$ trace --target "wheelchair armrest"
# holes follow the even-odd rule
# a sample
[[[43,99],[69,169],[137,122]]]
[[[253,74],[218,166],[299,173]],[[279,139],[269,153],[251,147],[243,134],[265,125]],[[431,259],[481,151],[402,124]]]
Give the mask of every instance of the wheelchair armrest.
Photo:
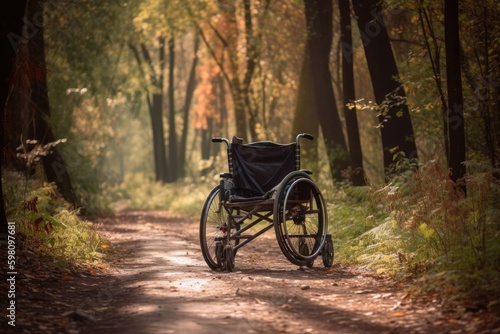
[[[227,179],[231,179],[233,177],[232,173],[221,173],[220,176],[220,178]]]

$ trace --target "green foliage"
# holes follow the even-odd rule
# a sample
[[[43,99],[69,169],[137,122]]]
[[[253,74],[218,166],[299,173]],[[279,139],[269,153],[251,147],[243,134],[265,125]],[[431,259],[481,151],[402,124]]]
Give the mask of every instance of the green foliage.
[[[386,172],[386,177],[391,181],[391,185],[402,185],[409,181],[413,174],[418,170],[419,166],[418,159],[412,158],[407,158],[405,152],[401,152],[396,148],[390,153],[393,153],[393,162],[389,168]]]
[[[387,255],[387,246],[380,241],[387,238],[386,230],[391,226],[391,219],[388,217],[383,205],[372,200],[373,196],[371,187],[347,187],[337,192],[335,198],[331,198],[327,201],[328,205],[328,215],[330,230],[334,237],[336,257],[341,263],[348,264],[356,264],[386,271],[388,267],[386,263],[379,267],[378,260],[383,260]]]
[[[102,251],[106,242],[95,230],[90,223],[78,217],[78,210],[71,210],[71,205],[64,200],[58,193],[54,184],[42,183],[33,179],[26,180],[20,173],[4,171],[5,179],[3,186],[5,194],[8,220],[16,223],[19,240],[23,240],[23,248],[35,251],[39,254],[46,254],[52,257],[57,265],[64,267],[80,264],[100,264],[103,256]],[[25,184],[25,187],[20,187],[19,184]]]

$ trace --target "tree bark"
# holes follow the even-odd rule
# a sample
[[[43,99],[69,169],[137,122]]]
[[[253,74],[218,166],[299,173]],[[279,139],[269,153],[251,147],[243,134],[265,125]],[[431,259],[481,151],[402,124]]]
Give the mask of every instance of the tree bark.
[[[234,109],[236,124],[236,133],[238,137],[241,137],[248,141],[247,124],[247,115],[245,105],[245,101],[242,89],[241,89],[239,80],[236,73],[232,81],[231,90],[231,94],[233,98]]]
[[[48,120],[50,119],[50,108],[48,96],[44,40],[44,34],[43,15],[39,15],[37,23],[39,24],[38,32],[28,39],[28,48],[30,68],[32,74],[31,81],[31,94],[30,113],[32,116],[32,122],[29,127],[29,139],[36,139],[40,145],[45,145],[56,140]],[[53,147],[50,153],[41,157],[47,180],[56,184],[61,195],[69,202],[77,207],[77,199],[72,186],[70,177],[65,163],[58,151],[57,147]],[[29,0],[27,14],[29,19],[38,13],[43,13],[45,0]]]
[[[381,10],[378,0],[352,0],[353,5],[362,39],[376,102],[379,106],[383,103],[386,108],[383,114],[379,116],[379,120],[382,125],[381,131],[384,159],[384,167],[388,170],[393,162],[393,156],[395,152],[402,152],[408,158],[418,158],[414,137],[412,124],[405,98],[405,93],[400,83],[396,79],[399,75],[397,67],[387,32],[385,23],[381,15]]]
[[[443,116],[446,121],[449,147],[447,151],[448,153],[448,166],[451,171],[451,179],[456,182],[465,176],[466,170],[464,163],[465,161],[465,136],[464,123],[463,98],[461,77],[460,54],[459,23],[459,0],[445,0],[445,15],[444,19],[445,35],[446,67],[446,72],[448,96],[448,107],[446,115]],[[465,190],[465,184],[462,189]]]
[[[168,42],[169,56],[168,91],[168,101],[169,105],[168,122],[169,132],[168,139],[168,149],[169,153],[168,158],[169,168],[167,172],[167,182],[175,182],[178,178],[178,163],[177,142],[177,138],[175,116],[174,81],[175,53],[175,42],[174,37],[170,37]]]
[[[319,132],[319,123],[315,106],[315,100],[313,96],[311,80],[311,75],[308,64],[309,63],[307,50],[306,49],[300,75],[296,106],[294,116],[292,127],[292,137],[290,140],[294,140],[296,135],[304,132],[312,134],[316,139]],[[317,141],[304,141],[301,145],[301,152],[305,159],[311,163],[315,164],[314,169],[316,169],[318,160],[317,153]]]
[[[346,105],[355,100],[355,87],[354,82],[353,57],[352,34],[349,0],[339,0],[340,23],[340,27],[342,51],[342,82],[343,102],[345,118],[348,140],[350,161],[352,170],[351,181],[354,186],[362,186],[366,184],[365,176],[363,168],[363,159],[361,147],[356,109],[350,110]]]
[[[166,149],[164,137],[163,116],[163,95],[158,93],[153,95],[153,104],[149,107],[151,123],[152,127],[154,159],[155,165],[156,181],[167,182],[167,170]]]
[[[5,145],[4,141],[5,127],[4,120],[5,104],[8,97],[10,86],[10,80],[13,70],[13,62],[19,46],[16,40],[19,41],[22,31],[23,24],[22,20],[25,10],[27,1],[19,0],[14,0],[10,1],[4,1],[1,3],[0,16],[0,39],[2,53],[0,51],[0,233],[5,235],[8,231],[8,224],[6,215],[5,204],[2,185],[2,168],[4,160],[4,149]]]
[[[332,177],[336,180],[342,180],[341,172],[349,167],[347,148],[346,142],[344,137],[333,91],[332,81],[329,66],[329,59],[332,41],[332,2],[319,0],[304,0],[305,8],[307,30],[307,41],[306,45],[308,52],[309,67],[316,110],[317,115],[320,122],[329,160]]]

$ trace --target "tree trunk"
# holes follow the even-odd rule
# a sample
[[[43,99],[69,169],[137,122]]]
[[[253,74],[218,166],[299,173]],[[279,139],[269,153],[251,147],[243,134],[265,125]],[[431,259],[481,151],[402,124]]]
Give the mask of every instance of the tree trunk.
[[[197,83],[196,80],[196,67],[198,62],[197,49],[198,51],[199,41],[198,36],[195,37],[194,54],[193,61],[191,67],[188,81],[186,89],[186,93],[185,100],[183,108],[183,126],[180,146],[179,157],[179,177],[185,177],[186,173],[186,162],[187,142],[187,138],[189,126],[189,116],[191,104],[195,88]]]
[[[296,135],[304,132],[312,134],[316,139],[319,132],[319,123],[315,107],[315,100],[313,96],[311,77],[308,64],[309,63],[307,50],[306,49],[302,65],[298,90],[297,99],[292,128],[292,136],[291,140],[294,140]],[[311,163],[315,164],[315,166],[309,168],[317,169],[317,163],[318,159],[317,152],[317,140],[313,141],[304,141],[301,145],[301,152],[304,159]]]
[[[153,156],[155,168],[155,180],[161,182],[167,182],[167,169],[166,152],[164,131],[163,122],[163,83],[164,53],[164,42],[163,37],[160,36],[159,40],[160,44],[159,51],[160,63],[161,71],[159,77],[155,72],[150,55],[144,44],[141,44],[142,55],[151,71],[151,86],[153,86],[156,92],[152,94],[153,101],[151,101],[149,89],[147,84],[144,85],[148,107],[150,115],[153,143]],[[137,47],[130,43],[129,46],[132,51],[137,62],[139,70],[144,80],[146,80],[146,75],[142,66],[142,59],[139,51]]]
[[[7,100],[10,84],[10,77],[13,71],[13,65],[15,56],[18,50],[18,44],[14,41],[21,37],[23,24],[22,19],[24,15],[26,5],[26,1],[18,0],[20,1],[6,1],[2,2],[0,12],[0,39],[2,53],[0,51],[0,234],[5,235],[8,231],[8,224],[6,214],[2,183],[2,169],[4,157],[4,149],[5,145],[4,141],[5,127],[4,120],[5,104]],[[2,252],[5,250],[2,247]]]
[[[244,10],[245,33],[246,51],[246,69],[242,85],[242,89],[244,105],[246,107],[249,126],[250,133],[252,141],[258,141],[257,124],[257,112],[254,107],[250,98],[251,90],[251,83],[258,59],[259,55],[258,47],[252,20],[250,0],[243,0]],[[267,14],[267,9],[265,9],[265,10]]]
[[[447,131],[449,140],[448,155],[448,166],[451,171],[451,177],[453,181],[457,181],[465,176],[466,170],[464,163],[465,161],[465,136],[464,123],[463,100],[461,76],[460,55],[459,24],[459,0],[445,0],[445,18],[444,16],[445,27],[446,74],[448,95],[448,107],[447,114],[443,116],[446,121]],[[465,184],[463,188],[465,191]]]
[[[153,148],[155,167],[156,181],[167,182],[167,171],[166,150],[164,137],[163,118],[163,94],[153,94],[153,105],[149,107],[150,111],[150,116],[152,128],[153,144]]]
[[[211,121],[211,117],[207,122],[207,128],[205,129],[201,129],[201,156],[203,160],[209,160],[211,157],[212,147],[213,143],[211,141],[211,127],[210,125]]]
[[[399,75],[397,67],[388,36],[385,23],[381,15],[381,10],[378,0],[353,0],[353,5],[362,39],[376,102],[380,106],[383,102],[386,107],[383,114],[379,116],[379,120],[382,125],[381,130],[382,143],[384,152],[384,166],[387,171],[393,162],[393,156],[395,152],[402,152],[408,158],[418,158],[417,151],[414,139],[412,124],[405,98],[405,93],[400,83],[396,79]]]
[[[31,81],[31,96],[30,113],[32,115],[32,121],[29,132],[30,134],[29,139],[36,139],[40,145],[45,145],[56,140],[48,121],[50,118],[50,108],[48,94],[46,75],[47,71],[46,67],[44,41],[44,36],[43,15],[38,16],[39,30],[35,35],[28,39],[28,48],[30,68],[32,74]],[[69,202],[77,206],[77,199],[73,190],[70,177],[63,159],[58,152],[57,147],[53,147],[48,155],[41,157],[45,172],[48,181],[56,184],[62,196]],[[43,13],[44,0],[38,1],[28,0],[28,19],[39,13]]]
[[[307,31],[307,41],[306,45],[309,55],[308,59],[316,110],[321,127],[327,150],[328,158],[332,175],[335,180],[342,180],[341,172],[348,168],[349,164],[347,151],[347,147],[343,133],[334,95],[329,64],[329,58],[331,49],[332,37],[332,2],[319,0],[304,0],[306,17]]]
[[[354,186],[362,186],[366,184],[365,176],[363,168],[363,161],[358,124],[356,109],[350,110],[346,105],[355,100],[355,88],[354,81],[353,58],[352,33],[351,25],[350,8],[349,0],[339,0],[340,23],[340,27],[342,51],[342,81],[343,103],[349,148],[350,163],[352,170],[351,181]]]
[[[172,37],[168,40],[169,56],[168,91],[169,110],[168,117],[168,125],[169,129],[168,142],[169,147],[168,148],[169,153],[168,158],[170,168],[168,170],[167,174],[167,178],[168,182],[175,182],[178,177],[178,172],[177,168],[178,164],[177,143],[177,139],[175,117],[174,84],[175,51],[175,45],[174,38]]]
[[[247,130],[247,118],[245,105],[245,101],[239,80],[236,74],[232,82],[232,86],[231,93],[233,98],[235,118],[236,120],[236,135],[243,138],[247,141],[249,140]]]

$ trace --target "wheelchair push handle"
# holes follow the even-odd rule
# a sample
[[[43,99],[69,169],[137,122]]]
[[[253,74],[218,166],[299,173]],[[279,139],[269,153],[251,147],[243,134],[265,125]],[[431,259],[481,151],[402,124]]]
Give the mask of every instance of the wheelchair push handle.
[[[314,140],[314,136],[310,134],[306,133],[302,133],[297,135],[296,140],[297,144],[299,144],[300,139],[303,138],[310,140]]]
[[[213,143],[218,143],[225,142],[228,148],[230,147],[230,143],[228,139],[220,137],[213,137],[212,140]]]

